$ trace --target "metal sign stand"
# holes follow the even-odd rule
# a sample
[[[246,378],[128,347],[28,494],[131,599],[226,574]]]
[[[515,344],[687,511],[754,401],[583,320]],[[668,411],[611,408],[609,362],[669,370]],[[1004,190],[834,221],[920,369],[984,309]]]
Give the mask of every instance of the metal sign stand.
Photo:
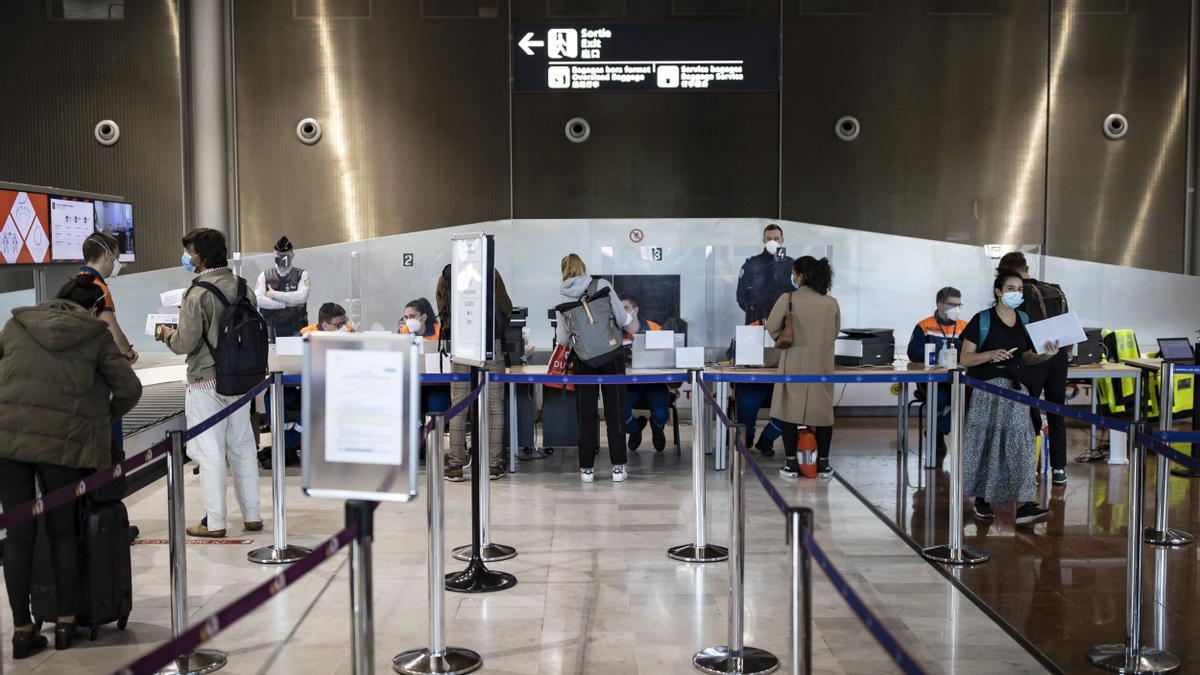
[[[296,562],[312,552],[310,548],[287,544],[287,532],[285,502],[286,477],[285,472],[285,438],[284,387],[282,381],[282,373],[274,371],[271,375],[271,407],[270,411],[272,444],[272,472],[274,532],[274,544],[250,551],[247,555],[248,561],[260,564],[283,564]]]
[[[962,369],[951,370],[951,437],[948,449],[950,485],[948,545],[931,546],[923,550],[922,555],[932,561],[955,565],[966,565],[986,562],[989,558],[987,553],[962,545],[963,500],[962,468],[965,407],[965,385],[961,383]],[[935,398],[932,405],[936,405]]]
[[[427,443],[427,468],[428,502],[427,510],[429,554],[428,562],[429,623],[430,647],[404,651],[393,658],[392,665],[394,671],[406,675],[459,675],[471,672],[481,667],[483,660],[475,651],[445,645],[444,590],[444,501],[442,447],[444,432],[444,419],[442,413],[435,413],[431,415],[433,427]]]
[[[490,543],[490,474],[485,480],[481,480],[480,490],[481,494],[478,518],[473,519],[473,527],[478,528],[481,543],[479,555],[483,562],[489,563],[511,559],[517,555],[515,548],[506,545]],[[477,435],[473,435],[474,441],[482,443],[483,449],[477,454],[472,466],[473,487],[475,474],[490,470],[490,418],[489,414],[490,396],[490,388],[489,373],[482,371],[483,387],[477,400],[475,426],[479,431]],[[459,561],[469,562],[472,556],[473,545],[465,545],[452,550],[452,557]],[[477,462],[481,456],[486,460],[486,464]]]
[[[358,531],[350,550],[350,570],[351,626],[353,671],[354,675],[374,675],[372,563],[373,519],[375,503],[357,500],[348,500],[345,504],[345,521],[347,526],[357,525]]]
[[[481,433],[480,424],[475,424],[472,429],[472,538],[471,555],[467,568],[460,572],[447,574],[445,580],[445,590],[466,593],[478,593],[505,590],[516,585],[517,579],[511,574],[487,569],[482,558],[482,524],[483,483],[489,480],[484,463],[489,459],[482,453]],[[481,369],[473,366],[471,370],[471,390],[477,389],[481,379]],[[474,403],[477,420],[481,410],[486,416],[486,409],[481,406],[486,387]]]
[[[706,459],[704,413],[704,402],[700,387],[704,386],[701,369],[691,369],[692,398],[692,429],[693,433],[692,462],[695,536],[693,543],[675,546],[668,550],[668,556],[673,559],[685,562],[700,563],[717,562],[726,560],[730,552],[724,547],[706,543]],[[735,449],[731,454],[737,454]]]
[[[167,478],[169,545],[171,592],[170,602],[171,610],[172,638],[178,638],[186,628],[188,619],[186,547],[186,532],[183,466],[183,431],[168,432],[171,447],[167,463]],[[174,661],[158,671],[156,675],[202,675],[218,670],[226,664],[227,659],[225,653],[212,649],[198,649],[189,653],[177,656]]]

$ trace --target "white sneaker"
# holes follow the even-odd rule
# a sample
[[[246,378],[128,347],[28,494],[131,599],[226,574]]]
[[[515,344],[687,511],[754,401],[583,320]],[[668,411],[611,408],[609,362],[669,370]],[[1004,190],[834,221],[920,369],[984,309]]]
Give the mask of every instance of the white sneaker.
[[[626,480],[628,476],[626,469],[626,465],[623,464],[614,466],[612,470],[612,478],[613,482],[621,482]]]
[[[585,483],[592,483],[594,480],[594,473],[593,469],[580,469],[580,480]]]

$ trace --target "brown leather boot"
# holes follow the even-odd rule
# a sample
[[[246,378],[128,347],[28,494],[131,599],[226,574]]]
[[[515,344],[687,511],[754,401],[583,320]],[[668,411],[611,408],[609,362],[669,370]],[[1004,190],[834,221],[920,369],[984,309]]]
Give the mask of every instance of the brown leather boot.
[[[226,529],[210,530],[206,525],[202,524],[196,526],[188,527],[186,531],[188,535],[193,537],[214,538],[224,538],[226,535]]]

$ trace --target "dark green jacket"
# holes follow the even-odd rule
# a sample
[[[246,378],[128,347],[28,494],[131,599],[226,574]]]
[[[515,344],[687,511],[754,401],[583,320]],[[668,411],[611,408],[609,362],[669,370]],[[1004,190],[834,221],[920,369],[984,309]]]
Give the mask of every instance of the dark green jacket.
[[[120,354],[106,324],[73,302],[64,300],[50,300],[33,307],[16,308],[0,335],[0,439],[0,458],[33,463],[37,462],[84,469],[111,465],[111,422],[131,410],[140,398],[143,387],[125,358]]]

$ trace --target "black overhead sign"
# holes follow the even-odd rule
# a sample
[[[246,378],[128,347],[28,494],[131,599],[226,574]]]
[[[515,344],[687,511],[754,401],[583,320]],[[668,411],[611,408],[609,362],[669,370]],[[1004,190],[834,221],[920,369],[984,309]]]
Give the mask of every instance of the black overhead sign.
[[[779,26],[776,22],[722,22],[632,23],[513,24],[513,54],[514,92],[531,92],[572,90],[581,91],[669,91],[690,90],[713,91],[776,91],[779,87]]]

